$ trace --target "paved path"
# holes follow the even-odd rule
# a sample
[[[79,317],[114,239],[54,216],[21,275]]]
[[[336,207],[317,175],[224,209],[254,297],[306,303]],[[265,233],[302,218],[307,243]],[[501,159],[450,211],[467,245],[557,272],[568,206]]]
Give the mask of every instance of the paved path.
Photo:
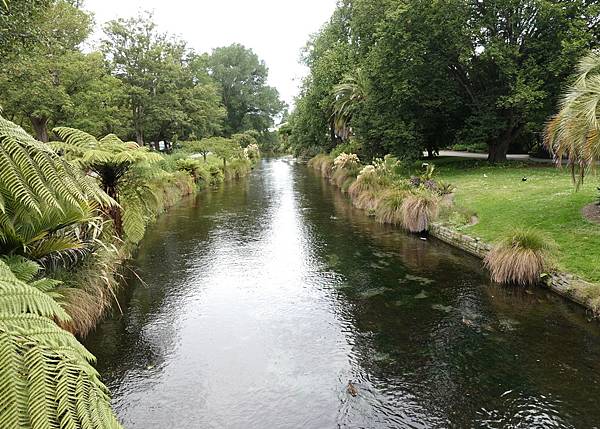
[[[460,151],[444,150],[439,150],[439,157],[457,157],[479,159],[487,159],[489,154],[466,152]],[[535,162],[552,164],[554,161],[551,159],[547,159],[535,158],[531,157],[527,154],[508,154],[507,157],[508,160],[524,161],[530,161]],[[423,152],[424,156],[427,156],[427,152]]]

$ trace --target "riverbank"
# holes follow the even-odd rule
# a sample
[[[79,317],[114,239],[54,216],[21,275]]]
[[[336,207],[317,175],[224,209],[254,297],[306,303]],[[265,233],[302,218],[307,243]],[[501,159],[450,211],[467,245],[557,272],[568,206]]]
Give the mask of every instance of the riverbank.
[[[442,207],[437,221],[429,226],[430,234],[483,259],[495,242],[502,239],[516,227],[532,228],[546,235],[556,242],[558,247],[555,269],[543,276],[545,281],[552,290],[588,308],[596,315],[600,314],[600,286],[596,283],[600,277],[597,264],[600,253],[600,227],[586,220],[581,214],[581,209],[594,198],[594,186],[588,183],[575,193],[568,172],[550,167],[520,163],[497,166],[491,166],[485,162],[473,159],[442,158],[434,160],[436,179],[452,186],[453,203],[451,207]],[[316,169],[320,174],[327,177],[346,193],[357,175],[348,175],[343,184],[333,178],[333,158],[316,164]],[[375,215],[381,198],[372,198],[372,205],[363,207]],[[350,191],[349,195],[354,205],[362,206],[355,201],[357,196]],[[380,196],[386,191],[379,191]]]
[[[80,264],[54,273],[54,278],[63,282],[60,292],[63,297],[63,306],[72,319],[62,327],[79,336],[84,336],[91,332],[104,317],[108,310],[118,303],[117,297],[127,275],[134,273],[128,267],[128,263],[138,249],[140,242],[132,242],[126,239],[117,239],[110,229],[102,238],[103,245],[99,246]],[[248,175],[257,161],[230,162],[226,167],[217,157],[209,156],[206,161],[197,161],[207,173],[182,169],[176,162],[189,156],[175,154],[164,158],[160,165],[160,173],[150,179],[155,201],[149,206],[150,210],[146,215],[145,226],[150,228],[160,216],[167,214],[170,209],[178,204],[185,198],[197,193],[218,187],[225,183],[237,180]]]

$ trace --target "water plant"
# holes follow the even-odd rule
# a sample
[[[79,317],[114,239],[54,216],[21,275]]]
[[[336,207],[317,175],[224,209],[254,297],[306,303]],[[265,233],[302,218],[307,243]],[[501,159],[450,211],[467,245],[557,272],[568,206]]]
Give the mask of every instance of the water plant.
[[[531,229],[514,229],[505,238],[499,241],[485,257],[484,264],[489,270],[493,281],[506,284],[515,284],[524,286],[538,283],[542,274],[552,268],[556,249],[555,243],[538,231]]]

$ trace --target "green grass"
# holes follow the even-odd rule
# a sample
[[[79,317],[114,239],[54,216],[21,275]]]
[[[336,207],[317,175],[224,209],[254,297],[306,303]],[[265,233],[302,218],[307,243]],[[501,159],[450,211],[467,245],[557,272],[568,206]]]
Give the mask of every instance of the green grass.
[[[578,275],[590,281],[600,282],[600,226],[589,222],[583,218],[581,211],[584,206],[597,200],[597,187],[600,183],[599,177],[590,176],[580,190],[575,192],[568,169],[559,169],[550,165],[511,163],[505,165],[491,166],[484,161],[455,158],[441,158],[436,160],[436,178],[451,182],[456,188],[456,205],[474,211],[479,219],[479,224],[461,227],[463,232],[490,242],[501,240],[516,227],[536,229],[550,236],[558,246],[558,269]],[[528,181],[521,181],[525,176]]]

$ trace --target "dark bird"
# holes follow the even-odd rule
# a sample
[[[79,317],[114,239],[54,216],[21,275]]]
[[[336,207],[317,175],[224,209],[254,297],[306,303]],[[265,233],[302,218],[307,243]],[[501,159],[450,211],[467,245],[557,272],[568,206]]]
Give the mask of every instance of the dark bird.
[[[523,177],[522,180],[524,182],[526,182],[528,180],[527,177]]]
[[[351,380],[349,380],[347,387],[347,391],[351,396],[355,397],[358,395],[358,391],[357,387],[353,384]]]

